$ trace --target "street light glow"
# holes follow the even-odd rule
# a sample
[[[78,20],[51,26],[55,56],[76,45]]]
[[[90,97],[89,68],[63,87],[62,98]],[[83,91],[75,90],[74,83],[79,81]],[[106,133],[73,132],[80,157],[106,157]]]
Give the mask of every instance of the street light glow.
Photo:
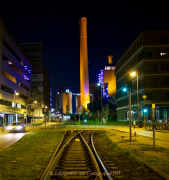
[[[19,93],[17,92],[14,93],[17,95],[19,95]]]
[[[123,91],[126,92],[127,90],[127,88],[123,88]]]
[[[135,71],[130,74],[132,76],[136,76],[136,72]]]

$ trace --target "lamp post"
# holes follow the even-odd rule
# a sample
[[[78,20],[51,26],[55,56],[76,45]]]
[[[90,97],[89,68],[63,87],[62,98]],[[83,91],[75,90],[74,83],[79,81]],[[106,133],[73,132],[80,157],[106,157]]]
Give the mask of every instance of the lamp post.
[[[84,111],[83,113],[84,109],[84,102],[82,105],[82,115],[84,115]]]
[[[45,132],[46,130],[46,117],[44,118],[45,120]],[[46,113],[47,106],[45,106],[45,111]],[[44,115],[45,117],[45,114]]]
[[[34,104],[30,104],[26,105],[26,127],[27,125],[27,107],[31,105],[33,105],[37,103],[37,101],[34,101]]]
[[[131,90],[129,90],[129,124],[130,138],[130,142],[132,140],[132,136],[131,135],[132,131],[131,126]]]
[[[102,112],[102,84],[98,83],[97,85],[101,87],[101,114]],[[102,123],[102,119],[101,117],[101,121]]]
[[[145,116],[145,112],[147,112],[147,109],[144,109],[144,118],[145,128],[146,130],[146,123]],[[145,105],[145,98],[148,96],[144,95],[142,96],[144,100],[144,107]]]
[[[144,125],[146,130],[146,123],[145,114],[147,111],[147,109],[144,109]]]
[[[14,91],[14,117],[15,115],[15,105],[16,103],[15,104],[16,98],[17,95],[18,97],[19,93],[18,92]]]
[[[90,94],[91,97],[92,95],[92,118],[93,116],[93,94]]]
[[[130,75],[134,77],[135,76],[137,76],[137,104],[138,108],[137,106],[138,118],[138,122],[140,118],[139,117],[139,97],[138,84],[138,72],[137,74],[135,70],[134,73],[133,71]]]
[[[127,87],[129,88],[123,88],[123,91],[126,92],[128,91],[129,93],[129,128],[130,138],[130,142],[132,140],[132,136],[131,135],[132,131],[131,126],[131,89],[132,91],[131,81],[128,81],[127,83]]]
[[[79,125],[80,123],[80,110],[79,111]],[[82,106],[80,106],[80,109],[81,109]]]

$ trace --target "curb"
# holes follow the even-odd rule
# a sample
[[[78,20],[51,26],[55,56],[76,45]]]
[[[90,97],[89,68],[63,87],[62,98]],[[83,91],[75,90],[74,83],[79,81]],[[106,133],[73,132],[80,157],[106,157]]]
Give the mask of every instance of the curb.
[[[132,157],[133,156],[137,159],[142,162],[147,166],[152,169],[153,169],[153,171],[157,173],[168,180],[169,180],[169,175],[163,172],[157,168],[144,161],[140,159],[132,153]]]

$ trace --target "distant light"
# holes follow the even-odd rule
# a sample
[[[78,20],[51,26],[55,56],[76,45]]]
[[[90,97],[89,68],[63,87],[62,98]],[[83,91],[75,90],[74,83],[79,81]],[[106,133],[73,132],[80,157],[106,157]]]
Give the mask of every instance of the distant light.
[[[144,112],[147,112],[147,109],[144,109]]]
[[[135,70],[134,72],[133,72],[129,75],[134,76],[136,75],[136,74]]]
[[[126,92],[127,90],[127,88],[123,88],[123,91]]]
[[[10,61],[8,61],[8,64],[12,64],[12,62]]]

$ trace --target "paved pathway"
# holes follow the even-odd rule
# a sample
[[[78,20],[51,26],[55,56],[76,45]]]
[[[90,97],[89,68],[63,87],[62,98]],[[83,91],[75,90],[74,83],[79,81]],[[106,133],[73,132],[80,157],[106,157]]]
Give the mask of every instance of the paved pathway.
[[[5,133],[0,133],[0,151],[1,151],[6,148],[8,147],[17,141],[25,135],[25,133],[9,133],[3,132]]]

